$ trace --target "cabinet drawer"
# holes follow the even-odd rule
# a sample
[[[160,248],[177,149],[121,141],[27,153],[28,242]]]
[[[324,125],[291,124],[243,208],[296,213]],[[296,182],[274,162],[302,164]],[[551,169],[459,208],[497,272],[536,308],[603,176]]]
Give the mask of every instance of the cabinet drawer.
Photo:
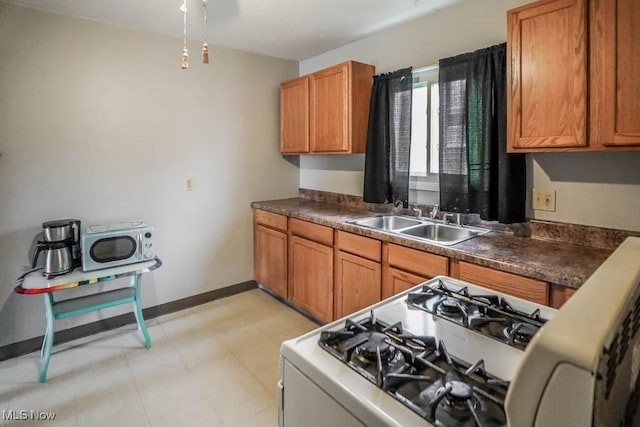
[[[374,239],[354,234],[341,231],[338,231],[336,238],[336,247],[341,251],[346,252],[366,258],[375,261],[380,262],[381,258],[381,242]]]
[[[287,231],[287,217],[283,215],[257,209],[254,212],[255,217],[255,221],[268,227],[284,231]]]
[[[392,244],[388,245],[388,264],[399,268],[422,276],[429,277],[448,274],[448,258]]]
[[[328,246],[333,246],[333,228],[312,223],[292,218],[289,225],[291,233]]]
[[[465,281],[492,289],[537,303],[541,304],[548,305],[549,301],[549,292],[548,283],[497,270],[461,261],[458,264],[458,278]]]

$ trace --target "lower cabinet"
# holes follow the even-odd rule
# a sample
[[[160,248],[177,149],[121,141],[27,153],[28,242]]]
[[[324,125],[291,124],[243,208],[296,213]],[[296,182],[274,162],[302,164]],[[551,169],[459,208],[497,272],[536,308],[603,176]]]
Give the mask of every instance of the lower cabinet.
[[[256,210],[254,213],[254,277],[256,281],[280,296],[286,299],[288,294],[287,285],[287,253],[288,249],[287,240],[287,219],[285,216],[264,211]]]
[[[288,257],[289,297],[291,302],[323,322],[329,322],[333,320],[334,276],[333,229],[326,227],[293,219],[290,224],[289,249]]]
[[[333,228],[261,210],[254,210],[254,264],[255,280],[259,283],[323,322],[328,322],[347,315],[413,287],[438,275],[446,275],[537,303],[559,308],[576,290],[466,262],[390,243],[383,243],[375,239],[338,230],[334,232]]]
[[[550,286],[549,301],[549,305],[554,308],[561,308],[566,302],[578,289],[569,288],[564,286],[552,284]]]
[[[342,317],[378,302],[381,298],[381,242],[374,239],[339,231],[336,233],[335,280],[335,318]]]
[[[462,261],[452,261],[452,268],[451,275],[456,278],[491,289],[531,301],[540,304],[549,305],[549,285],[545,282],[473,264]]]
[[[383,248],[383,268],[382,299],[384,299],[410,288],[435,276],[442,275],[447,275],[449,272],[449,261],[447,257],[433,254],[393,244],[386,244]]]
[[[429,278],[417,275],[391,267],[385,267],[385,275],[383,281],[384,286],[383,287],[382,297],[383,299],[411,288],[429,279]]]

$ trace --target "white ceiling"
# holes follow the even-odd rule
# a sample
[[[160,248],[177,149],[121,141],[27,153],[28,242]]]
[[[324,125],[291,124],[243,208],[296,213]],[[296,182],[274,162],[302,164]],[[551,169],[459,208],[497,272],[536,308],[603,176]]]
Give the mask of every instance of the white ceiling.
[[[302,60],[349,43],[383,28],[423,15],[451,4],[466,0],[207,0],[208,12],[208,43],[214,44],[286,59]],[[141,30],[179,37],[183,34],[183,16],[180,10],[183,0],[10,0],[12,3]],[[188,38],[202,41],[203,35],[203,19],[202,0],[187,0]]]

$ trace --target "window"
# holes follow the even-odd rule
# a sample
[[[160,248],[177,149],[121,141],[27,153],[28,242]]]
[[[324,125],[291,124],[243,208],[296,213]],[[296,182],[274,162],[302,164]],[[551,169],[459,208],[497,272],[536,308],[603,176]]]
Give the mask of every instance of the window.
[[[419,181],[432,182],[437,182],[439,167],[439,100],[438,77],[438,66],[432,66],[413,73],[412,120],[410,162],[410,177],[422,177],[427,179],[418,178]]]

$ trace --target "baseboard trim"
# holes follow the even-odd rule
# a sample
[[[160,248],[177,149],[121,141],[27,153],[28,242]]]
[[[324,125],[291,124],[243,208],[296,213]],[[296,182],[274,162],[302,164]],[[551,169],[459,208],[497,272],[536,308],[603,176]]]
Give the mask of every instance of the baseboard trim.
[[[279,301],[285,305],[286,305],[307,318],[311,321],[315,323],[319,326],[325,325],[326,323],[318,319],[309,313],[305,311],[299,307],[293,304],[288,300],[275,293],[269,289],[260,284],[258,284],[259,289],[263,290],[263,291]]]
[[[258,284],[253,280],[214,290],[143,309],[143,315],[146,320],[196,306],[218,299],[227,297],[258,288]],[[63,343],[127,325],[136,323],[133,312],[116,316],[55,332],[54,345]],[[17,357],[40,350],[44,336],[39,336],[0,347],[0,361]]]

